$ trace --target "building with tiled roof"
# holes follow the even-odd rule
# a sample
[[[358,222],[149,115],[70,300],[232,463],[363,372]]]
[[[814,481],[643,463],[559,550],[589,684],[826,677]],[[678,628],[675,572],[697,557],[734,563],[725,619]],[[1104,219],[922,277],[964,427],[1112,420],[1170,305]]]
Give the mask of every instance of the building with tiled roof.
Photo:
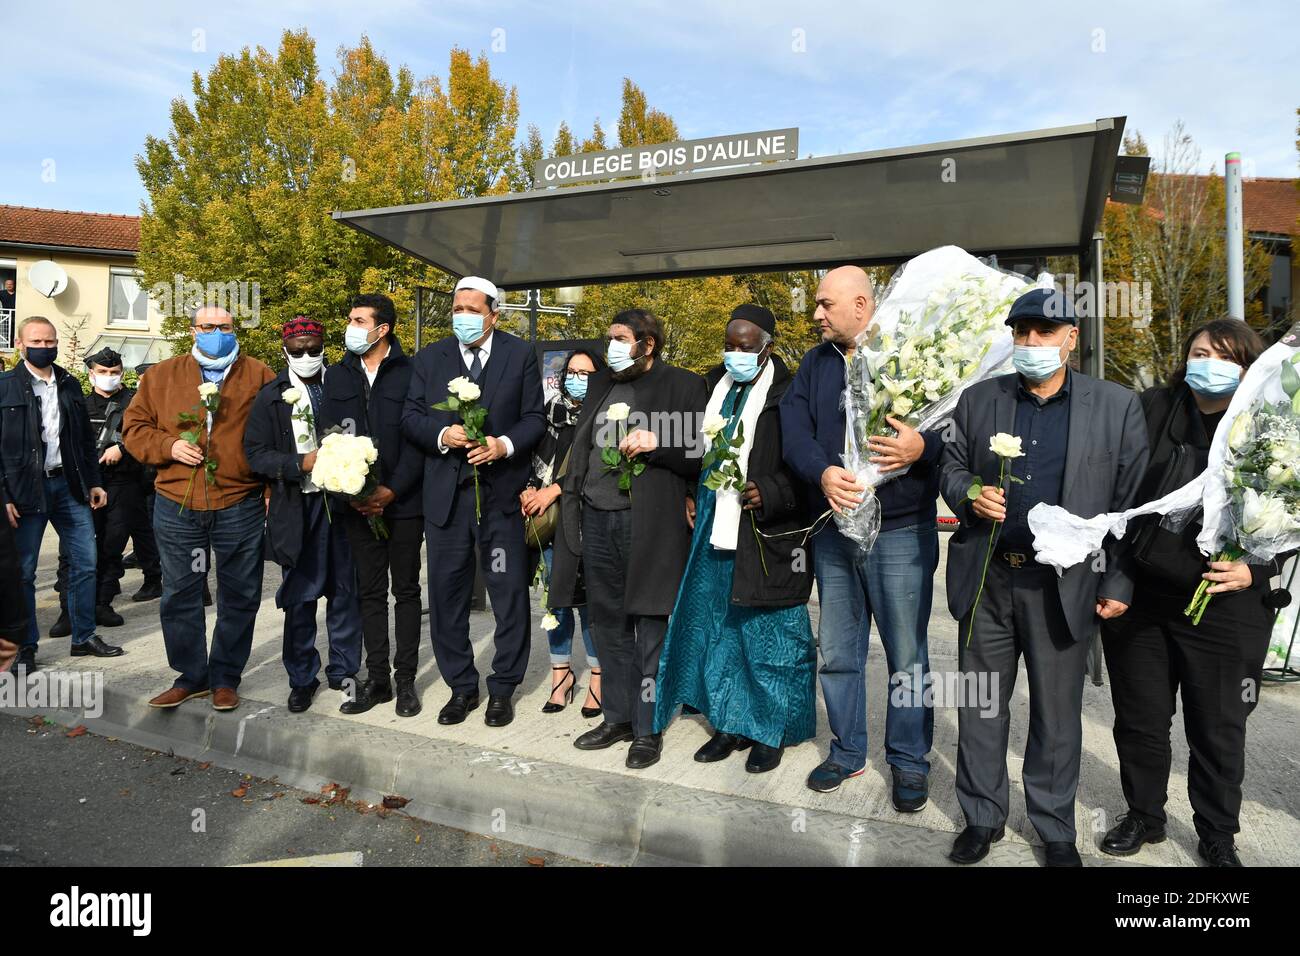
[[[140,285],[136,265],[140,232],[139,216],[0,205],[0,353],[12,354],[17,326],[26,316],[41,315],[53,320],[60,337],[59,363],[74,369],[83,357],[107,345],[122,353],[128,367],[155,362],[171,353],[161,334],[162,317]],[[30,274],[33,264],[49,260],[67,277],[66,285],[49,295],[32,285]]]

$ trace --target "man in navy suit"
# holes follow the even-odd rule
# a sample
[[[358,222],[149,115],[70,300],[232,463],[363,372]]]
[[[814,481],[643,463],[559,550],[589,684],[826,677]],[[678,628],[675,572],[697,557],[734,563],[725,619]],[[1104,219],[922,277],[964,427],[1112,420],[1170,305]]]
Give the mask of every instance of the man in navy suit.
[[[535,352],[522,340],[498,328],[498,290],[491,281],[473,276],[461,279],[455,287],[452,308],[454,334],[424,348],[415,356],[402,422],[402,433],[424,451],[423,497],[432,637],[436,662],[452,696],[439,715],[439,724],[458,724],[479,704],[478,675],[469,638],[469,606],[474,577],[473,554],[477,544],[495,621],[493,672],[486,680],[489,696],[484,723],[503,727],[513,719],[512,693],[526,671],[531,629],[528,558],[518,499],[529,478],[531,453],[545,429],[543,390]],[[480,387],[479,405],[487,409],[483,442],[468,440],[459,413],[433,409],[449,396],[448,382],[465,376]],[[478,472],[481,517],[476,517],[475,466]]]

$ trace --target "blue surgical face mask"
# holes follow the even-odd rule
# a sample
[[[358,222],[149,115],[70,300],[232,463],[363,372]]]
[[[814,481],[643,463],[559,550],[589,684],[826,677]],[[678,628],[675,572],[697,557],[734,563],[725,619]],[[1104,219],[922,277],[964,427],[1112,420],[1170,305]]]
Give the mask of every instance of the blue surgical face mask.
[[[725,351],[723,356],[725,369],[737,383],[748,383],[758,375],[760,368],[759,354],[740,351]]]
[[[570,397],[575,400],[580,401],[584,399],[587,392],[588,381],[586,376],[581,376],[573,374],[567,374],[565,378],[565,390]]]
[[[200,351],[213,358],[222,358],[228,355],[236,346],[236,337],[234,333],[220,330],[214,330],[210,332],[197,332],[195,339],[196,344]]]
[[[1015,345],[1013,355],[1013,364],[1016,370],[1028,380],[1038,382],[1046,380],[1062,367],[1062,360],[1059,346],[1052,345],[1040,346]]]
[[[1200,358],[1188,360],[1185,379],[1188,386],[1197,393],[1210,396],[1221,396],[1231,394],[1238,388],[1241,375],[1241,367],[1236,363],[1215,358]]]
[[[358,355],[362,355],[369,351],[375,343],[370,340],[369,336],[373,330],[361,328],[350,324],[345,331],[345,347],[351,352]]]
[[[485,329],[485,317],[477,313],[454,313],[452,322],[454,334],[463,345],[469,345],[482,337]]]
[[[607,361],[613,371],[621,373],[631,367],[636,360],[631,357],[632,345],[618,340],[610,340],[607,347]]]

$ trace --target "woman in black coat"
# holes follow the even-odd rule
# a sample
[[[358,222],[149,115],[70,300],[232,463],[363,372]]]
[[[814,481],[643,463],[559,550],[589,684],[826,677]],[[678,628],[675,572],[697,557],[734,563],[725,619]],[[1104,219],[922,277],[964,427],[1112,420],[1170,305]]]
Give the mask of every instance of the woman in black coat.
[[[815,736],[816,651],[806,603],[812,587],[811,537],[806,528],[806,497],[783,461],[779,403],[793,379],[781,359],[772,352],[775,317],[762,307],[747,305],[736,308],[726,330],[724,363],[707,374],[711,395],[704,428],[715,435],[711,448],[729,449],[736,461],[708,458],[696,492],[697,508],[691,552],[661,655],[656,700],[656,729],[662,731],[682,705],[704,714],[716,732],[694,755],[698,762],[722,761],[734,751],[751,748],[745,769],[756,774],[779,766],[784,747]]]
[[[1103,622],[1102,637],[1116,715],[1114,733],[1128,813],[1103,838],[1101,850],[1124,857],[1165,839],[1167,787],[1171,762],[1170,729],[1179,691],[1182,696],[1185,729],[1190,751],[1188,786],[1200,856],[1213,866],[1240,866],[1234,843],[1242,797],[1246,719],[1255,707],[1275,612],[1267,605],[1271,579],[1282,563],[1208,562],[1196,546],[1199,521],[1178,532],[1169,531],[1154,517],[1130,532],[1129,545],[1138,570],[1134,604],[1124,616]],[[1229,318],[1211,321],[1191,331],[1183,345],[1184,360],[1167,387],[1150,389],[1141,396],[1151,442],[1151,457],[1139,494],[1139,502],[1150,502],[1189,482],[1206,467],[1211,441],[1242,375],[1264,350],[1263,340],[1242,321]],[[1193,625],[1183,610],[1203,578],[1214,596],[1198,626]]]

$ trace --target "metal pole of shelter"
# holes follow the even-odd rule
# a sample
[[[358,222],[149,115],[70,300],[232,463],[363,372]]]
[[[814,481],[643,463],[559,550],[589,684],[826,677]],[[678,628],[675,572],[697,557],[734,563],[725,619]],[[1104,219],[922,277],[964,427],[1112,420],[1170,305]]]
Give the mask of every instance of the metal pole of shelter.
[[[1227,311],[1232,318],[1245,319],[1244,294],[1244,257],[1241,162],[1240,152],[1229,152],[1225,158],[1226,256],[1227,264]]]

